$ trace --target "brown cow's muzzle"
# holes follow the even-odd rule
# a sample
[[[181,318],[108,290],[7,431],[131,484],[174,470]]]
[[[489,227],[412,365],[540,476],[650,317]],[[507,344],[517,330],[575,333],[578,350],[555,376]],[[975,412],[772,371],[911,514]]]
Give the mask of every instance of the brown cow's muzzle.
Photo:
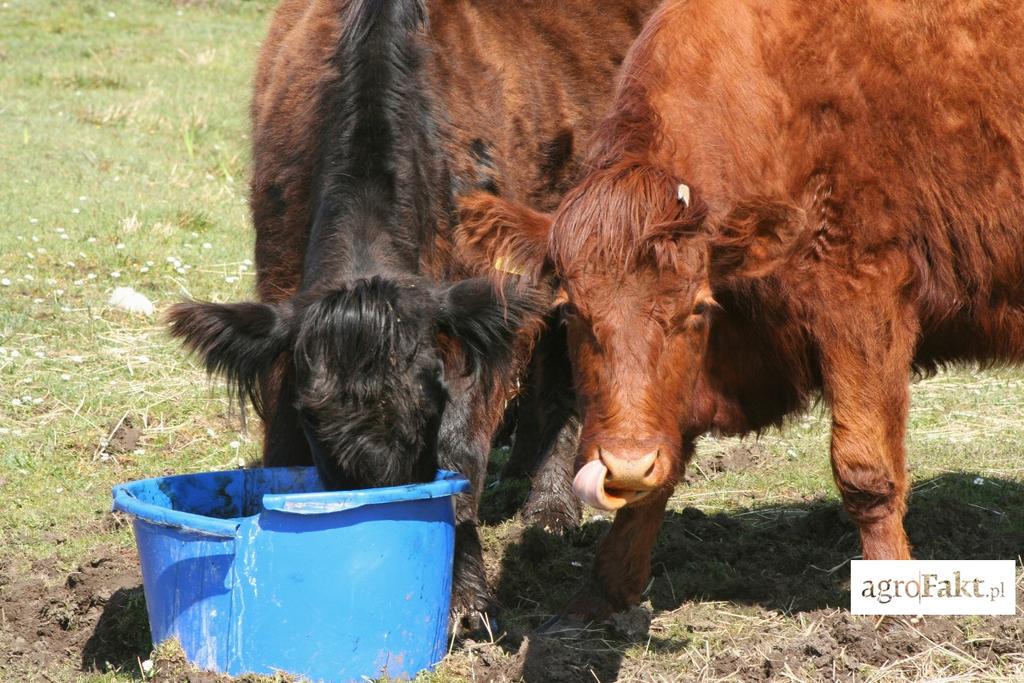
[[[661,460],[662,450],[656,449],[646,453],[617,455],[598,446],[597,457],[584,465],[575,476],[573,484],[574,493],[585,503],[595,508],[610,511],[617,510],[640,500],[663,484],[664,477]]]

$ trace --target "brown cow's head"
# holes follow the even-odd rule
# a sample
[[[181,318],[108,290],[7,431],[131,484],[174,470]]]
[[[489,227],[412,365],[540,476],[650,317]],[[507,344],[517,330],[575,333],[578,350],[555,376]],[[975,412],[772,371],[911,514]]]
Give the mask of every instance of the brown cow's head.
[[[583,425],[574,489],[584,501],[599,508],[617,509],[643,499],[650,492],[675,483],[683,469],[686,441],[711,428],[709,411],[696,401],[710,332],[718,312],[714,296],[717,287],[734,286],[748,278],[766,277],[786,259],[801,212],[787,205],[760,200],[742,203],[713,225],[699,190],[648,164],[625,162],[592,173],[567,195],[544,231],[540,215],[512,207],[498,198],[477,196],[463,203],[462,226],[466,246],[480,248],[492,263],[512,262],[517,270],[535,275],[552,271],[563,288],[570,352]]]

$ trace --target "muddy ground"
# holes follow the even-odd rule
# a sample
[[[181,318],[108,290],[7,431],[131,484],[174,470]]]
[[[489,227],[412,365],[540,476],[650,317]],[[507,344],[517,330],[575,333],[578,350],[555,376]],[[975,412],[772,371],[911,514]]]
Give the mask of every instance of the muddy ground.
[[[586,576],[596,544],[611,521],[595,515],[580,529],[562,536],[523,527],[511,516],[526,489],[520,482],[491,487],[485,502],[491,524],[484,535],[489,570],[502,608],[500,634],[472,634],[458,642],[435,678],[441,680],[557,682],[635,680],[923,680],[945,671],[961,680],[994,680],[1024,673],[1024,617],[887,619],[853,617],[841,609],[849,603],[847,561],[858,553],[855,529],[835,502],[816,501],[709,515],[691,506],[668,512],[653,559],[654,574],[645,604],[600,626],[551,620]],[[106,545],[73,571],[62,571],[51,561],[37,562],[25,573],[0,565],[0,679],[74,681],[93,673],[115,671],[150,680],[210,683],[228,679],[192,672],[172,650],[152,655],[138,565],[133,551]],[[1024,545],[1024,487],[1015,481],[985,480],[983,485],[1002,487],[999,511],[974,504],[977,476],[948,474],[917,484],[906,523],[918,557],[978,559],[1018,557]],[[733,468],[761,467],[758,449],[747,448],[701,461],[693,476],[715,477]]]

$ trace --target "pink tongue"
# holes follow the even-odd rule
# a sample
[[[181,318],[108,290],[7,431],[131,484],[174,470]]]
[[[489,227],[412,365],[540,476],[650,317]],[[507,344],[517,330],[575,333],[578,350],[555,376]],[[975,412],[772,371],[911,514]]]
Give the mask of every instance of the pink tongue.
[[[604,481],[607,474],[607,467],[599,460],[593,460],[582,467],[576,475],[573,482],[573,491],[583,502],[595,508],[610,511],[618,509],[625,501],[614,498],[610,499],[604,489]]]

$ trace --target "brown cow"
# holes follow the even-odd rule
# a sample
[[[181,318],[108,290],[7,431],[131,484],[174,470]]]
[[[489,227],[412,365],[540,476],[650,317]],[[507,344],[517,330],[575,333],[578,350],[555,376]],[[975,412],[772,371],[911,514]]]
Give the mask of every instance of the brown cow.
[[[500,0],[283,0],[261,52],[252,107],[254,166],[252,196],[259,303],[184,303],[171,310],[173,332],[201,354],[209,370],[223,374],[256,404],[265,422],[265,465],[315,464],[326,487],[337,488],[395,485],[431,479],[439,466],[461,472],[474,484],[473,493],[459,497],[453,604],[457,610],[474,615],[489,606],[477,526],[477,507],[493,435],[546,310],[534,295],[496,291],[455,254],[451,242],[457,197],[479,189],[550,210],[579,173],[581,151],[611,97],[616,70],[656,0],[574,0],[510,3]],[[547,509],[559,524],[578,516],[569,469],[555,461],[540,483],[550,487]],[[568,416],[562,410],[544,430],[551,444]]]
[[[569,610],[598,618],[637,601],[649,575],[649,555],[668,499],[702,433],[746,434],[779,425],[820,393],[832,410],[832,468],[847,511],[858,526],[865,559],[910,558],[903,522],[908,486],[904,459],[909,375],[953,362],[999,363],[1024,359],[1024,4],[1000,1],[926,3],[769,0],[673,0],[663,5],[648,24],[626,60],[612,113],[594,136],[583,181],[564,198],[550,226],[545,216],[484,196],[464,201],[466,244],[512,260],[532,275],[551,269],[559,275],[572,310],[568,333],[583,425],[575,489],[592,506],[620,510],[598,553],[594,595],[576,599]]]

